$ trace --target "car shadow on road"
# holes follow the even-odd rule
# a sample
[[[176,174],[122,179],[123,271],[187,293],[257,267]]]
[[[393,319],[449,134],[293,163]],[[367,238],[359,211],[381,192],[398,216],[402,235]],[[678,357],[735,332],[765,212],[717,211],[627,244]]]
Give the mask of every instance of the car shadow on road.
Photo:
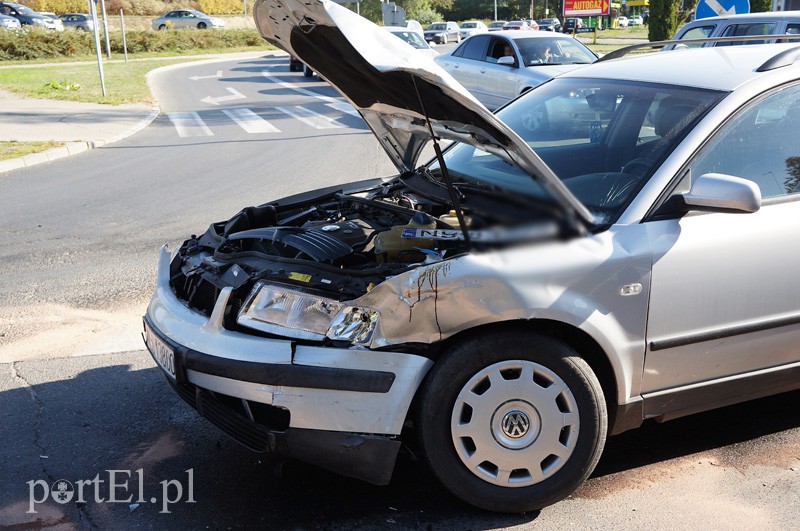
[[[477,510],[457,500],[441,487],[424,463],[407,450],[400,455],[390,486],[377,487],[271,454],[255,454],[228,438],[178,398],[144,350],[123,355],[93,356],[2,365],[0,403],[5,415],[0,437],[6,443],[0,450],[0,501],[0,525],[39,525],[70,522],[103,529],[152,528],[192,528],[365,529],[495,529],[531,523],[540,513],[503,515]],[[730,451],[741,457],[770,437],[780,437],[800,426],[797,407],[800,391],[661,424],[649,423],[642,428],[609,439],[605,453],[590,483],[605,476],[712,449],[735,448]],[[40,479],[49,485],[63,478],[74,484],[97,477],[106,481],[99,488],[103,501],[95,500],[90,486],[84,503],[58,504],[50,499],[37,505],[38,514],[28,514],[29,482]],[[109,470],[123,471],[116,482],[130,482],[117,488],[116,503],[108,503]],[[165,507],[167,494],[176,501]],[[36,496],[46,495],[43,487]]]

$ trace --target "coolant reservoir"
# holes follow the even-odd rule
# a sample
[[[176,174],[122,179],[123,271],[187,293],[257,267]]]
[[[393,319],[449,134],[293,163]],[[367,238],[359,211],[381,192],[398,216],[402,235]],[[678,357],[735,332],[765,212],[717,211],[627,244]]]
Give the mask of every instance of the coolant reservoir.
[[[422,253],[412,251],[416,248],[432,249],[434,245],[434,240],[430,238],[402,238],[403,230],[408,228],[423,229],[436,229],[436,220],[425,213],[418,212],[411,219],[408,224],[393,226],[388,230],[380,233],[375,237],[374,248],[376,254],[385,256],[386,261],[393,262],[400,261],[411,262],[423,259]]]
[[[439,219],[450,226],[459,230],[460,226],[456,211],[451,209],[448,213],[440,216]],[[463,215],[463,216],[467,229],[471,228],[472,224],[472,218],[467,215]]]

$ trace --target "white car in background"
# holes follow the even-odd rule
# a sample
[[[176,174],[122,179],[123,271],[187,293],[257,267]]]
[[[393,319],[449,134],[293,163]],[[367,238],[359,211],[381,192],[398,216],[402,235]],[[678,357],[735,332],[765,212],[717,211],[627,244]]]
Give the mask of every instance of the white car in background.
[[[462,22],[459,27],[460,36],[462,40],[474,35],[488,32],[488,28],[484,22],[476,20],[471,20]]]
[[[627,17],[623,16],[619,16],[617,20],[618,27],[624,28],[629,26],[629,20]]]
[[[406,27],[396,26],[385,26],[384,29],[403,40],[421,53],[432,58],[438,56],[439,52],[431,48],[429,44],[425,40],[419,33]]]

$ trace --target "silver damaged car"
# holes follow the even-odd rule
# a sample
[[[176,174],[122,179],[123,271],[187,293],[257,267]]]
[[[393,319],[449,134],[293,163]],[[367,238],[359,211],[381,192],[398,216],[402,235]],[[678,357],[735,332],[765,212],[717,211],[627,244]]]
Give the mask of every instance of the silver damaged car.
[[[329,0],[256,0],[255,19],[262,36],[317,70],[354,105],[398,168],[397,177],[320,190],[246,208],[170,252],[162,250],[155,293],[144,317],[146,345],[177,393],[207,419],[253,451],[278,452],[377,484],[389,483],[401,444],[421,453],[444,486],[465,502],[493,511],[527,511],[552,504],[571,494],[593,471],[608,436],[637,427],[648,418],[660,421],[800,387],[800,246],[792,245],[800,221],[800,46],[787,44],[697,49],[602,61],[548,81],[492,114],[448,74],[400,40]],[[436,159],[419,166],[420,151],[433,139]]]

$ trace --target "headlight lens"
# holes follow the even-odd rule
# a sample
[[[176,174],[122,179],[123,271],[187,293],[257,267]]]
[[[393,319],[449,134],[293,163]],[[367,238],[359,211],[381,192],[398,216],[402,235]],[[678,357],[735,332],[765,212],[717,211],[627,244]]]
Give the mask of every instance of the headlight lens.
[[[237,322],[243,326],[275,334],[299,339],[322,340],[326,335],[332,339],[354,342],[364,344],[370,341],[379,317],[376,309],[346,306],[336,300],[313,295],[263,282],[258,282],[239,314]]]
[[[376,309],[357,307],[345,307],[339,311],[330,326],[327,335],[331,339],[348,341],[361,344],[367,344],[371,339],[375,328],[379,319],[379,313]]]

